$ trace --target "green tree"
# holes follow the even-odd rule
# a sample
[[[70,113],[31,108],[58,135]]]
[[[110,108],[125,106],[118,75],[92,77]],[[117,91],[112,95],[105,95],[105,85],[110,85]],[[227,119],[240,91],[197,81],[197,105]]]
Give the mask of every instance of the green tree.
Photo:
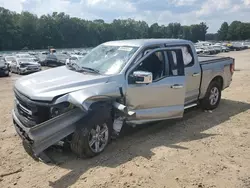
[[[14,50],[26,48],[31,49],[48,48],[48,46],[53,46],[56,48],[91,47],[110,40],[134,39],[145,38],[181,38],[194,41],[210,39],[217,39],[217,37],[222,40],[241,40],[250,39],[250,23],[245,23],[237,21],[232,22],[229,27],[225,21],[222,25],[217,34],[207,34],[208,26],[203,22],[187,26],[183,26],[179,23],[170,23],[166,26],[155,23],[150,26],[144,21],[137,21],[133,19],[116,19],[111,23],[107,23],[101,19],[91,21],[78,18],[72,17],[62,12],[61,13],[55,12],[39,17],[26,11],[19,14],[0,7],[0,50]]]
[[[222,24],[219,30],[218,29],[218,34],[219,40],[222,40],[223,41],[228,39],[228,34],[229,26],[227,22],[226,22],[222,23]]]
[[[240,32],[241,28],[241,22],[239,21],[233,21],[230,25],[228,29],[228,33],[227,38],[230,40],[240,40],[241,38],[241,30]]]

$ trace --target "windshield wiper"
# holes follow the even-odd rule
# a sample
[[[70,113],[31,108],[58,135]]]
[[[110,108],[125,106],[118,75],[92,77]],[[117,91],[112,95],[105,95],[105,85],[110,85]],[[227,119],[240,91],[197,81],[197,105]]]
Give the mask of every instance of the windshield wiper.
[[[82,70],[80,66],[75,62],[73,62],[68,64],[67,65],[67,66],[76,70]],[[77,68],[76,69],[76,67],[77,67]]]
[[[95,73],[100,74],[99,70],[87,67],[82,67],[80,66],[75,62],[68,64],[69,67],[75,69],[77,71],[90,71]]]
[[[90,71],[95,73],[100,74],[100,71],[96,69],[87,67],[80,67],[84,70]]]

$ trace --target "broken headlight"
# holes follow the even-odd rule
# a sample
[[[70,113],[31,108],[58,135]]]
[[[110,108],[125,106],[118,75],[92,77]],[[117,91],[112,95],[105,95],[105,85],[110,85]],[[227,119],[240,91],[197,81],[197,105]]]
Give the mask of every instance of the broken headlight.
[[[72,104],[68,102],[64,102],[59,104],[58,104],[50,108],[50,117],[53,118],[67,112],[68,111],[69,111],[74,108],[74,104],[73,106]]]

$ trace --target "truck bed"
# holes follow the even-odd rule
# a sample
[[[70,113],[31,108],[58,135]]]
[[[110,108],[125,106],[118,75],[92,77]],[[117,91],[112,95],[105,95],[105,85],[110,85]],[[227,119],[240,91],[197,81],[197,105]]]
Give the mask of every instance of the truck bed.
[[[221,76],[223,80],[223,88],[221,89],[224,89],[229,86],[231,82],[232,76],[230,69],[230,64],[231,66],[234,62],[234,59],[229,57],[212,56],[208,55],[201,55],[197,57],[200,65],[202,74],[201,80],[200,93],[200,97],[198,98],[202,99],[205,95],[208,87],[212,79],[216,77],[217,76]]]
[[[226,60],[231,58],[229,57],[214,56],[208,55],[199,55],[198,58],[199,63],[201,64],[214,63],[216,62]]]

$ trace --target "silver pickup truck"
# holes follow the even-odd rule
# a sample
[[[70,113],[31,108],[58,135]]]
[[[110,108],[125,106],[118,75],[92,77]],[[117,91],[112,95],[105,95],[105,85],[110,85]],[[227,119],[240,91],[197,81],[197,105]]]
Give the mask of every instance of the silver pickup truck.
[[[221,91],[230,86],[234,69],[234,59],[227,57],[205,56],[197,56],[193,43],[185,40],[169,39],[141,39],[139,40],[127,40],[107,42],[96,47],[80,61],[71,65],[51,69],[23,77],[16,81],[14,88],[15,98],[15,105],[12,113],[14,125],[17,132],[31,150],[34,156],[39,157],[49,147],[59,142],[70,143],[71,150],[80,157],[92,157],[102,152],[106,147],[112,136],[119,135],[122,126],[128,125],[132,126],[157,121],[182,117],[185,109],[200,105],[203,109],[212,110],[218,106],[221,98]]]

